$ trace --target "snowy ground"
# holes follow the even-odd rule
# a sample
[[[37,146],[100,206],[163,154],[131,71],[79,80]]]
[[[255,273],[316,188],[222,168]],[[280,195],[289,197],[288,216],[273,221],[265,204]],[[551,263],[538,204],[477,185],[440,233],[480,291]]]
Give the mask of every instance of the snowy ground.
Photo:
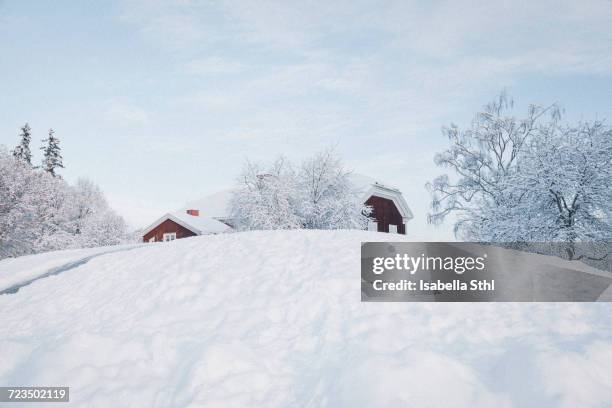
[[[41,278],[51,275],[58,274],[87,262],[95,257],[116,252],[124,251],[141,246],[143,244],[131,244],[118,246],[54,251],[46,253],[5,259],[0,261],[0,294],[6,291],[12,291]]]
[[[65,272],[36,281],[14,293],[0,296],[0,385],[70,385],[72,402],[61,406],[96,407],[207,407],[366,406],[523,407],[527,406],[610,407],[612,397],[612,304],[518,304],[360,303],[360,241],[388,240],[390,235],[366,232],[279,231],[230,234],[191,238],[97,256]],[[0,262],[0,277],[10,265],[14,277],[48,261],[49,254]],[[15,262],[23,262],[19,272]]]

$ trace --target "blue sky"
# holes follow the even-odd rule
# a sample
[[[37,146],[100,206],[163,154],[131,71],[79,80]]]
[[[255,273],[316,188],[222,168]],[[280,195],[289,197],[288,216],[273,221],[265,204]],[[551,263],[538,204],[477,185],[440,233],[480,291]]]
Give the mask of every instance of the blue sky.
[[[423,185],[442,171],[433,165],[432,156],[446,145],[439,128],[453,122],[465,127],[475,111],[505,88],[514,97],[519,114],[528,103],[561,103],[568,119],[612,118],[612,1],[465,2],[319,1],[303,2],[161,0],[145,1],[0,1],[0,143],[12,149],[20,126],[28,120],[38,142],[52,126],[62,143],[66,168],[63,174],[70,181],[84,175],[100,185],[115,208],[135,226],[141,226],[184,203],[232,185],[245,158],[266,161],[282,153],[295,160],[334,144],[350,168],[400,187],[415,215],[407,229],[422,238],[449,239],[449,226],[438,229],[425,225],[428,197]]]

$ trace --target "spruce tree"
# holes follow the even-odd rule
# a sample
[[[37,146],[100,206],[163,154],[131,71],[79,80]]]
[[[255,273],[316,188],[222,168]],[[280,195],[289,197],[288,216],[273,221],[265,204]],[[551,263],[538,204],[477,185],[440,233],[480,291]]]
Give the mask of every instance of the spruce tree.
[[[16,159],[24,162],[31,166],[32,153],[30,148],[31,136],[31,129],[27,122],[21,129],[20,135],[21,139],[20,143],[17,145],[13,151],[13,155]]]
[[[47,145],[40,148],[44,151],[44,157],[42,163],[42,168],[54,176],[59,176],[55,173],[57,168],[64,168],[62,161],[61,150],[59,146],[60,140],[55,137],[53,129],[49,130],[48,138],[43,140],[43,143],[47,143]]]

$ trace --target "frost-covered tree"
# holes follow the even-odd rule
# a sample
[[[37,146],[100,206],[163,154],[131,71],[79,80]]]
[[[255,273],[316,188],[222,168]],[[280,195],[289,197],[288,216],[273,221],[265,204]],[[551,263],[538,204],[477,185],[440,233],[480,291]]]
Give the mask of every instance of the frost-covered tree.
[[[37,187],[32,173],[24,162],[16,159],[5,150],[0,147],[0,258],[17,254],[28,253],[31,243],[36,241],[40,237],[36,228],[36,203]]]
[[[512,115],[513,101],[504,92],[497,99],[485,106],[484,110],[476,114],[470,127],[464,130],[453,124],[449,127],[443,128],[443,133],[448,139],[451,145],[448,149],[436,155],[434,160],[438,166],[451,169],[454,174],[439,176],[427,185],[432,194],[431,212],[428,217],[428,221],[433,224],[438,224],[451,214],[455,216],[455,233],[462,238],[472,240],[487,240],[490,231],[487,225],[490,220],[487,215],[496,209],[504,209],[521,199],[516,190],[507,187],[508,178],[516,171],[518,161],[528,143],[540,129],[554,128],[560,118],[559,109],[554,105],[545,108],[530,104],[525,117],[521,118]]]
[[[359,197],[350,181],[351,172],[344,167],[340,158],[330,149],[317,154],[313,157],[305,160],[302,164],[298,176],[298,189],[299,193],[298,212],[304,228],[313,229],[365,229],[371,210],[359,201]]]
[[[113,212],[99,187],[87,179],[79,179],[75,186],[71,187],[69,194],[71,197],[70,202],[66,209],[68,223],[71,233],[76,237],[79,247],[87,247],[113,245],[123,242],[125,238],[126,225],[123,219]]]
[[[600,121],[584,122],[574,126],[565,125],[540,129],[537,136],[531,140],[516,170],[506,182],[506,188],[522,198],[513,204],[490,212],[488,226],[490,239],[518,242],[562,242],[568,259],[597,256],[593,254],[580,253],[577,243],[612,242],[612,131]]]
[[[57,176],[56,172],[58,168],[64,168],[63,163],[63,159],[61,155],[61,149],[59,145],[60,140],[55,136],[53,129],[49,129],[48,138],[42,141],[47,144],[41,148],[44,153],[42,164],[42,168],[53,176]]]
[[[70,227],[70,214],[68,210],[71,204],[70,186],[62,179],[44,171],[36,171],[37,185],[38,194],[35,198],[37,201],[37,207],[35,212],[38,222],[38,228],[40,231],[40,238],[32,252],[39,252],[79,247],[79,244]]]
[[[13,151],[13,155],[17,160],[21,160],[31,166],[32,160],[32,155],[30,147],[31,139],[31,128],[27,122],[21,129],[20,138],[20,142]]]
[[[33,168],[22,160],[18,160],[0,146],[0,258],[11,257],[58,249],[62,249],[117,244],[125,239],[125,225],[122,219],[111,210],[99,189],[89,181],[79,181],[74,187],[69,185],[62,179],[42,170]]]
[[[293,229],[301,227],[300,219],[295,212],[295,208],[297,197],[295,174],[289,162],[281,157],[275,161],[271,167],[267,168],[247,161],[239,178],[239,187],[233,192],[230,204],[231,216],[235,221],[237,229],[256,230],[281,229]]]
[[[230,204],[230,211],[238,229],[364,229],[367,225],[368,215],[372,210],[359,201],[359,196],[350,182],[350,172],[344,168],[340,160],[333,151],[328,150],[302,162],[297,171],[284,157],[277,160],[268,168],[247,162],[239,179],[239,187],[234,191]]]
[[[99,187],[94,184],[90,181],[86,179],[78,179],[75,186],[71,190],[72,201],[69,208],[73,231],[77,235],[82,234],[88,219],[97,212],[104,211],[107,207],[107,203]]]
[[[497,102],[487,106],[486,112],[478,114],[470,129],[461,133],[456,127],[445,130],[451,141],[451,148],[436,156],[436,163],[454,170],[455,182],[447,175],[436,178],[429,186],[433,193],[431,222],[439,222],[450,214],[457,214],[455,228],[462,239],[513,243],[519,247],[535,248],[534,243],[556,243],[550,246],[552,253],[572,259],[596,259],[597,254],[586,254],[589,248],[601,248],[601,243],[612,240],[612,131],[601,122],[585,122],[575,125],[561,124],[558,110],[555,106],[545,109],[531,106],[526,119],[518,119],[501,114],[509,105],[504,95]],[[551,114],[549,119],[543,116],[547,111]]]
[[[50,237],[54,236],[54,240],[59,240],[60,232],[57,227],[62,224],[58,212],[64,200],[65,183],[59,179],[55,179],[49,174],[32,168],[22,161],[8,155],[6,151],[1,151],[0,156],[0,257],[16,256],[38,252],[50,249],[55,249],[55,245],[50,245]]]

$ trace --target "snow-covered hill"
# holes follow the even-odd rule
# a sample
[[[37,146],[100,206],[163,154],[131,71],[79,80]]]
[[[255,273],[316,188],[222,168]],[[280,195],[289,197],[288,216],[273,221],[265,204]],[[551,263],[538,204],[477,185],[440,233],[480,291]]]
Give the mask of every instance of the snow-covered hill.
[[[612,398],[612,304],[458,304],[360,303],[360,241],[388,240],[390,235],[359,231],[267,231],[196,237],[97,255],[62,272],[33,282],[15,293],[0,296],[0,385],[44,385],[71,386],[71,407],[274,407],[443,406],[447,407],[606,406]],[[26,270],[49,255],[37,255],[24,260],[11,260],[16,275],[16,261]],[[0,275],[9,262],[0,261]],[[72,264],[81,259],[63,258]]]

